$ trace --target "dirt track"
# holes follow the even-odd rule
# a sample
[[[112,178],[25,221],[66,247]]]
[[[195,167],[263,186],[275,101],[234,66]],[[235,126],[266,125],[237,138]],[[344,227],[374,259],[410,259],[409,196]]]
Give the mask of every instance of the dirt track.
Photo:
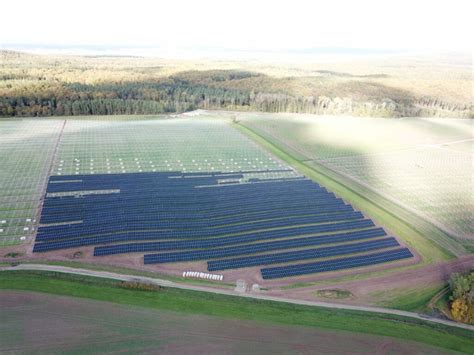
[[[371,293],[401,289],[407,289],[431,287],[445,283],[452,272],[465,272],[474,267],[474,253],[455,260],[406,270],[395,270],[378,277],[374,276],[369,278],[346,282],[337,282],[338,278],[359,274],[359,269],[324,273],[317,275],[305,275],[291,278],[291,282],[285,279],[263,280],[258,267],[222,271],[225,283],[234,283],[238,279],[244,279],[250,287],[254,282],[270,290],[266,294],[298,300],[299,299],[313,301],[318,300],[313,291],[324,289],[343,289],[351,292],[353,297],[336,302],[341,302],[358,305],[373,305],[380,300],[372,298]],[[26,256],[13,259],[0,256],[0,261],[4,262],[23,261],[33,262],[56,261],[74,261],[94,265],[121,267],[181,277],[183,271],[207,271],[207,262],[176,263],[152,265],[143,265],[143,254],[135,253],[102,257],[93,257],[93,247],[79,248],[83,253],[80,258],[74,258],[75,249],[54,251],[47,253],[31,253],[32,245],[23,244],[19,246],[7,247],[4,252],[19,252],[24,253],[27,248]],[[362,268],[364,273],[383,271],[395,267],[391,263]],[[299,288],[285,289],[280,288],[296,282],[319,283],[313,286]],[[419,257],[415,254],[415,258],[394,262],[398,267],[414,265],[418,262]],[[219,287],[218,281],[215,288]],[[329,299],[318,299],[325,301]]]
[[[388,314],[418,319],[426,321],[470,330],[474,330],[474,326],[462,324],[427,316],[421,316],[416,313],[376,307],[363,306],[306,300],[282,296],[276,296],[259,292],[255,293],[238,293],[225,289],[221,289],[204,286],[198,286],[178,283],[170,281],[147,277],[113,273],[112,272],[78,269],[60,266],[33,264],[23,264],[13,267],[6,267],[0,268],[0,271],[7,272],[10,270],[34,270],[59,272],[111,279],[125,281],[137,281],[168,287],[206,292],[265,300],[311,306],[328,308],[352,310],[376,313]]]

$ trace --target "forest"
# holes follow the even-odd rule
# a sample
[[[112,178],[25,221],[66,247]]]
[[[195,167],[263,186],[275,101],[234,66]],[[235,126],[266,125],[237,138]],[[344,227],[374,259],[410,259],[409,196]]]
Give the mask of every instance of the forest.
[[[134,57],[66,56],[38,55],[9,51],[0,51],[0,116],[13,117],[37,116],[147,114],[181,112],[198,109],[218,109],[248,111],[283,112],[391,117],[420,116],[474,117],[468,91],[470,80],[462,70],[450,81],[430,88],[436,82],[422,71],[416,73],[419,87],[428,87],[420,93],[407,89],[411,82],[409,77],[403,77],[403,62],[396,72],[378,65],[376,72],[368,66],[356,67],[351,73],[330,65],[307,66],[259,65],[237,62],[217,62],[175,61],[151,58]]]

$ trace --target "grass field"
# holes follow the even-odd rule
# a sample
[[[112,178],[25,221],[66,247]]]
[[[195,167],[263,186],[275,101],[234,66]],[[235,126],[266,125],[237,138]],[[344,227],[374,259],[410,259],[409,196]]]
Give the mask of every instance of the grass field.
[[[239,354],[245,353],[272,354],[331,353],[373,353],[382,349],[386,352],[429,354],[446,354],[445,350],[412,341],[403,340],[389,337],[343,331],[320,329],[312,327],[296,326],[246,320],[234,320],[221,317],[202,315],[189,316],[184,313],[63,296],[54,296],[42,293],[9,291],[2,291],[0,295],[0,305],[2,309],[4,322],[0,325],[0,352],[43,352],[48,354],[121,352],[125,349],[130,353],[156,352],[170,354],[194,354],[198,353]]]
[[[396,290],[392,290],[388,292],[381,291],[371,295],[374,297],[384,299],[379,304],[380,306],[390,308],[423,313],[429,312],[427,306],[433,297],[446,288],[445,284],[440,284],[438,285],[433,285],[429,287],[420,289],[421,288]]]
[[[227,296],[165,288],[159,291],[134,291],[121,288],[117,282],[107,280],[48,273],[13,271],[3,273],[0,282],[0,289],[31,291],[93,299],[169,311],[184,312],[190,315],[207,315],[240,320],[248,320],[297,326],[306,326],[325,329],[342,330],[375,335],[380,335],[421,342],[437,347],[469,353],[474,345],[474,337],[470,331],[438,325],[429,325],[423,321],[411,320],[394,316],[367,314],[362,312],[322,309],[320,308],[246,299]]]
[[[472,245],[474,237],[472,187],[472,120],[408,119],[399,120],[343,117],[283,116],[255,115],[244,115],[242,123],[266,139],[290,153],[297,160],[317,170],[322,167],[338,174],[377,194],[407,210],[415,213],[457,239],[459,243],[468,246]],[[444,244],[456,245],[456,241],[445,239]]]

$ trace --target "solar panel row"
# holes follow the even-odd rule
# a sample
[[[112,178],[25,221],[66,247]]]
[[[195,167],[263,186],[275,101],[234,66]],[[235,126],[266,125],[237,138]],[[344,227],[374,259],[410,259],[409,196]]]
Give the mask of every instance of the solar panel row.
[[[93,255],[98,256],[137,252],[163,251],[213,248],[236,244],[243,244],[256,242],[264,240],[279,238],[271,233],[257,233],[254,235],[249,235],[218,238],[211,238],[200,240],[151,242],[131,243],[96,247]],[[341,233],[320,235],[313,237],[307,237],[287,239],[263,243],[251,244],[262,248],[266,251],[280,249],[296,248],[300,247],[325,244],[347,242],[384,236],[386,235],[385,231],[381,228],[375,228],[373,229],[363,230]],[[292,236],[289,232],[287,236]]]
[[[160,220],[164,223],[172,223],[178,226],[185,223],[188,228],[205,227],[213,227],[221,225],[227,225],[239,223],[249,223],[259,220],[293,218],[305,216],[310,216],[353,212],[352,206],[347,205],[343,205],[330,208],[325,208],[297,209],[288,211],[284,210],[262,211],[255,213],[242,215],[233,213],[229,215],[229,213],[220,216],[206,217],[202,214],[191,214],[180,216],[165,214],[142,213],[138,214],[122,214],[109,213],[100,217],[90,218],[79,218],[76,220],[85,222],[90,226],[108,224],[115,224],[119,219],[122,223],[127,222],[144,222]],[[39,234],[40,235],[68,230],[71,226],[68,224],[60,224],[62,225],[43,226]]]
[[[310,201],[301,203],[296,202],[263,204],[253,204],[249,206],[237,205],[233,207],[223,208],[204,209],[200,211],[205,214],[211,214],[215,217],[222,217],[230,213],[237,214],[246,214],[267,211],[298,208],[298,209],[309,208],[319,208],[323,211],[326,209],[336,209],[336,207],[343,207],[344,203],[340,201],[324,205],[319,205]],[[58,223],[72,221],[83,220],[94,217],[99,218],[109,215],[115,211],[115,207],[111,205],[106,210],[86,212],[85,210],[73,213],[59,213],[41,218],[41,223]],[[150,205],[149,207],[130,207],[128,211],[130,214],[149,213],[165,214],[163,213],[173,214],[178,216],[191,214],[199,210],[196,208],[188,208],[184,209],[168,208],[165,206]],[[123,213],[127,211],[126,209],[118,208],[117,211]]]
[[[269,279],[286,277],[302,275],[323,272],[339,270],[371,265],[413,257],[412,254],[408,248],[401,248],[393,250],[385,251],[377,253],[364,255],[310,263],[267,268],[260,269],[263,279]]]
[[[182,222],[170,223],[166,221],[130,221],[117,221],[116,223],[107,225],[96,224],[91,226],[83,223],[79,224],[73,224],[66,228],[62,228],[51,233],[51,232],[40,230],[37,241],[46,240],[49,235],[55,239],[64,239],[76,236],[91,236],[100,234],[138,230],[168,230],[176,232],[181,230],[184,232],[194,227]],[[307,216],[282,219],[275,219],[259,221],[252,220],[244,224],[204,227],[197,229],[191,231],[196,237],[200,235],[220,235],[251,231],[253,230],[268,229],[292,226],[293,225],[324,223],[347,220],[355,220],[364,218],[360,212],[347,212],[347,213]]]
[[[136,199],[137,200],[149,196],[158,196],[164,200],[192,200],[192,199],[215,200],[221,199],[227,196],[243,199],[255,197],[278,197],[291,195],[312,194],[323,197],[329,194],[326,189],[319,187],[312,187],[306,183],[298,186],[292,186],[280,187],[284,190],[277,189],[277,183],[272,182],[245,184],[238,184],[246,188],[231,189],[229,185],[217,185],[215,181],[214,184],[208,187],[197,187],[194,185],[182,185],[170,184],[166,181],[161,183],[160,187],[153,187],[143,186],[139,189],[117,185],[110,185],[102,187],[86,188],[75,189],[71,191],[56,191],[54,195],[50,194],[46,197],[53,204],[63,205],[67,203],[74,203],[83,204],[88,202],[97,203],[102,200],[107,201]],[[85,194],[81,191],[103,191],[108,190],[120,191],[120,193],[95,195],[88,193],[88,200],[82,199],[77,199],[77,195]],[[61,196],[60,194],[64,192],[68,194]],[[268,191],[264,188],[268,186]],[[261,186],[256,189],[255,186]]]
[[[85,209],[90,214],[96,211],[101,210],[108,206],[113,205],[117,208],[124,208],[150,206],[150,207],[157,206],[184,211],[191,211],[201,206],[205,210],[216,210],[224,208],[230,208],[234,206],[238,203],[245,205],[258,205],[263,206],[267,204],[276,204],[281,205],[285,203],[310,202],[307,199],[313,197],[311,205],[326,205],[339,204],[342,202],[330,195],[322,198],[316,198],[310,194],[299,196],[286,196],[254,199],[250,197],[247,199],[238,199],[233,200],[231,196],[226,200],[204,203],[200,205],[195,202],[186,203],[186,201],[167,201],[156,196],[150,195],[148,197],[138,201],[132,199],[120,201],[114,201],[111,199],[105,203],[101,203],[89,205],[55,206],[48,206],[47,200],[44,207],[45,215],[54,213],[55,214],[59,213],[62,214],[74,212],[81,208]],[[89,197],[76,198],[79,199],[85,199]]]
[[[264,243],[267,245],[256,244],[245,245],[225,248],[180,252],[153,254],[146,254],[144,257],[144,264],[150,264],[202,260],[242,255],[262,253],[272,250],[272,245],[268,245],[270,243]],[[365,250],[364,248],[384,248],[394,243],[386,243],[386,246],[381,246],[385,243],[376,243],[374,244],[365,244],[358,246],[354,246],[348,247],[344,245],[332,247],[328,250],[323,250],[318,253],[318,249],[309,249],[304,252],[292,253],[281,256],[281,262],[284,262],[305,259],[312,255],[312,259],[334,255],[352,253]],[[263,255],[259,255],[254,257],[258,260],[266,260],[270,257]],[[294,246],[288,243],[285,248],[293,248]],[[399,243],[395,239],[396,246]],[[275,255],[275,260],[279,257]],[[282,246],[275,246],[279,248]]]
[[[281,206],[272,206],[268,205],[263,209],[256,209],[256,208],[244,210],[239,208],[224,209],[213,211],[202,211],[197,209],[177,214],[176,212],[159,210],[147,209],[140,211],[133,209],[128,210],[124,209],[102,210],[95,213],[84,213],[80,210],[74,214],[69,214],[66,216],[62,214],[55,214],[44,216],[41,220],[43,224],[58,223],[56,222],[81,221],[93,218],[104,221],[105,224],[109,220],[132,220],[140,218],[147,219],[195,220],[216,220],[230,217],[239,216],[246,218],[254,217],[256,218],[269,216],[292,215],[304,215],[319,214],[354,211],[350,205],[339,204],[341,205],[317,206],[296,206],[290,210]],[[43,226],[45,230],[49,226]]]
[[[62,182],[63,188],[67,189],[69,187],[75,185],[82,185],[93,184],[97,186],[101,185],[120,184],[131,184],[130,178],[131,174],[96,174],[92,175],[73,175],[74,178],[68,179],[62,176],[51,179],[48,182],[48,186],[55,186],[51,188],[62,186],[58,181]],[[184,183],[192,183],[191,180],[185,177],[189,175],[158,173],[134,173],[134,181],[145,182],[143,183],[149,182],[164,181],[170,178],[175,182]],[[226,179],[244,178],[242,173],[233,173],[231,174],[226,174],[218,176],[216,175],[206,175],[192,176],[202,180],[215,180],[223,177]],[[92,161],[90,164],[94,164]]]
[[[107,244],[126,241],[143,240],[174,239],[202,239],[206,237],[218,237],[214,235],[205,236],[201,234],[191,233],[184,233],[182,230],[179,234],[171,231],[162,232],[149,232],[135,231],[133,232],[121,232],[110,235],[82,238],[60,241],[42,242],[37,242],[34,247],[33,252],[40,252],[92,245]],[[282,238],[297,235],[304,235],[333,232],[355,229],[374,227],[372,220],[362,220],[329,224],[309,226],[300,226],[284,229],[253,233],[239,234],[243,237],[259,236],[261,238],[273,239],[274,238]]]
[[[215,176],[207,177],[199,177],[191,179],[181,178],[173,178],[165,176],[160,177],[140,178],[135,177],[134,180],[122,180],[110,178],[109,180],[105,179],[100,179],[82,178],[81,181],[76,180],[66,183],[48,183],[48,192],[67,192],[84,190],[99,189],[122,188],[136,189],[138,184],[144,187],[148,187],[152,190],[162,190],[161,182],[166,182],[165,190],[175,186],[188,186],[211,185],[218,184],[219,177]],[[280,184],[284,184],[293,185],[290,187],[295,188],[307,185],[310,181],[306,179],[298,179],[296,180],[280,181]],[[240,191],[245,189],[247,184],[232,184],[234,185],[225,184],[224,186],[231,191]],[[243,174],[227,176],[224,179],[243,179]],[[321,188],[318,186],[313,186],[313,188]],[[133,175],[131,174],[122,174],[125,175]],[[89,175],[92,176],[99,176],[97,175]],[[170,180],[169,182],[165,180]]]
[[[312,249],[308,249],[296,251],[272,254],[268,254],[212,261],[208,261],[208,271],[223,270],[273,264],[280,263],[284,263],[308,259],[314,259],[340,255],[358,253],[391,247],[400,246],[395,238],[385,238],[371,241],[327,247]]]
[[[248,189],[247,193],[243,194],[240,192],[232,194],[209,194],[207,189],[197,189],[201,193],[188,194],[182,193],[166,194],[161,191],[145,191],[141,190],[136,192],[128,190],[122,191],[120,188],[120,193],[106,194],[90,194],[87,199],[74,196],[65,196],[59,197],[55,196],[51,196],[47,198],[45,206],[49,208],[65,206],[93,206],[112,202],[119,203],[124,203],[131,202],[138,203],[148,200],[152,197],[158,198],[162,201],[173,203],[188,203],[193,204],[200,203],[204,204],[224,201],[230,198],[238,200],[249,200],[258,198],[269,199],[273,199],[287,196],[302,197],[309,195],[321,199],[335,196],[323,189],[314,190],[302,189],[294,189],[290,190],[269,192],[261,191],[252,191],[252,189]],[[100,191],[100,189],[95,189],[91,191]],[[221,189],[213,189],[218,191]]]
[[[265,214],[236,216],[210,219],[201,218],[187,219],[183,219],[161,218],[152,214],[141,216],[125,216],[121,218],[118,216],[109,216],[96,220],[83,220],[89,228],[101,227],[105,224],[116,225],[118,219],[121,225],[131,225],[139,223],[146,226],[150,223],[156,223],[157,219],[167,229],[213,228],[223,226],[250,224],[260,221],[281,220],[295,220],[298,218],[306,217],[339,216],[340,220],[348,219],[349,213],[355,213],[350,210],[350,206],[338,211],[328,211],[312,213],[299,212],[302,214],[295,214],[289,213],[285,215],[283,211],[279,213],[269,213]],[[65,224],[44,226],[38,234],[38,240],[43,240],[42,237],[58,237],[58,233],[67,232],[73,230],[80,231],[77,224]]]
[[[126,178],[120,179],[111,175],[106,175],[110,178],[99,181],[89,178],[87,178],[64,181],[49,181],[48,186],[51,189],[68,189],[72,186],[78,187],[89,186],[95,188],[99,187],[122,186],[128,189],[137,189],[137,185],[148,187],[152,190],[157,191],[172,191],[171,188],[179,186],[187,186],[206,187],[206,188],[189,191],[186,193],[199,193],[199,190],[205,190],[209,189],[211,193],[223,193],[209,187],[219,187],[219,182],[238,181],[242,183],[222,186],[224,191],[233,192],[247,189],[249,184],[255,184],[257,189],[263,188],[263,184],[271,189],[276,187],[270,183],[274,182],[286,187],[297,189],[302,187],[311,185],[311,181],[306,178],[290,179],[279,179],[275,178],[269,179],[259,179],[245,180],[242,175],[229,177],[211,176],[202,176],[190,178],[178,176],[177,177],[167,176],[145,179],[137,177],[130,179],[131,174],[125,174]],[[312,189],[323,189],[318,185],[314,185]],[[210,181],[213,185],[207,185]],[[99,175],[90,175],[94,177]]]

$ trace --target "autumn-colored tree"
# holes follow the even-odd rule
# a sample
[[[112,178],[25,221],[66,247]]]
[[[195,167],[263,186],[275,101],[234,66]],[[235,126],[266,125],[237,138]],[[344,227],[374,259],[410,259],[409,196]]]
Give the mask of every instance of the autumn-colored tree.
[[[451,292],[450,301],[451,299],[451,313],[454,319],[461,322],[470,323],[474,323],[474,271],[472,271],[465,275],[454,273],[449,280],[449,284]]]

